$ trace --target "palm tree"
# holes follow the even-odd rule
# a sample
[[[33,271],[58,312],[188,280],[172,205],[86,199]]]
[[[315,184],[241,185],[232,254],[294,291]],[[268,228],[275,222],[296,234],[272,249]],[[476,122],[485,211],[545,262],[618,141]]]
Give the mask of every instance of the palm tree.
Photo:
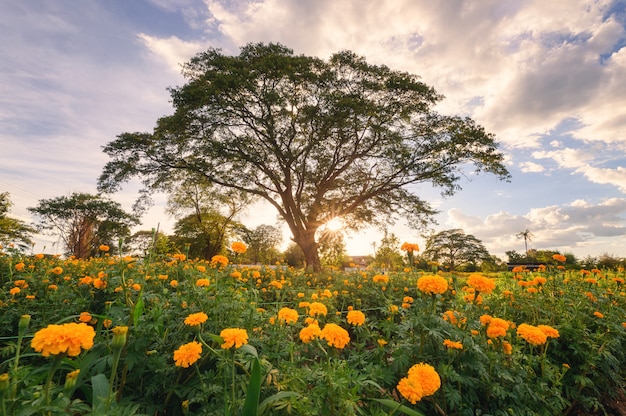
[[[527,229],[515,235],[519,238],[523,238],[525,243],[525,246],[526,256],[528,256],[528,242],[535,236]]]

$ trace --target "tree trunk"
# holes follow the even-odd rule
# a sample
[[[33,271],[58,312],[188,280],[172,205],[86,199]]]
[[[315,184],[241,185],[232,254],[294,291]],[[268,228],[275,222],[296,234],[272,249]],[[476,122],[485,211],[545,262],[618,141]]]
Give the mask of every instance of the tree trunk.
[[[321,272],[321,264],[318,252],[318,246],[315,237],[316,230],[306,230],[294,236],[294,241],[302,250],[304,254],[306,268],[314,272]]]

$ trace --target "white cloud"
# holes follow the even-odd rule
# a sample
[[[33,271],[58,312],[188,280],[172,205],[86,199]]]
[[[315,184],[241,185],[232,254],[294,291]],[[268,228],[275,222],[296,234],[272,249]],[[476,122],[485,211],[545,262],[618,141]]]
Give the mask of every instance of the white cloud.
[[[543,166],[536,163],[527,161],[528,162],[524,162],[520,163],[520,168],[522,172],[529,173],[537,173],[545,171],[545,169]]]

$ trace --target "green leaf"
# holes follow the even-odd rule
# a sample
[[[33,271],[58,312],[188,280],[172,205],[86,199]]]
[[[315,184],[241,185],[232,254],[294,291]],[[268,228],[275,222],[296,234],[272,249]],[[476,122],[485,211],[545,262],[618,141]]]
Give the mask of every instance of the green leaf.
[[[244,404],[241,414],[244,416],[253,415],[257,415],[261,386],[262,378],[260,362],[257,355],[253,361],[252,370]],[[255,356],[256,354],[256,348],[251,347],[254,351]]]
[[[406,406],[402,405],[402,404],[390,399],[371,399],[373,400],[391,409],[392,409],[392,414],[397,411],[401,411],[408,416],[425,416],[425,415],[415,410],[411,409]]]
[[[106,406],[108,400],[109,384],[108,380],[104,374],[97,374],[91,378],[93,397],[93,414],[104,414]]]
[[[276,402],[286,399],[296,398],[302,396],[298,393],[293,391],[281,391],[265,399],[259,406],[257,412],[258,415],[263,415],[267,408],[271,406]]]
[[[133,310],[133,325],[137,327],[139,319],[143,313],[144,309],[144,304],[143,299],[140,294],[140,296]]]

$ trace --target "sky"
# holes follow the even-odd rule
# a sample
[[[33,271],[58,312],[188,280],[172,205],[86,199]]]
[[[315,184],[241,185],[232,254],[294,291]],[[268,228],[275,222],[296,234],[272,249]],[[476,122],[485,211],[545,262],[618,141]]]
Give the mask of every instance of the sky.
[[[574,254],[578,258],[606,254],[626,258],[626,1],[532,0],[229,0],[30,0],[0,4],[0,192],[9,192],[13,206],[9,216],[31,223],[34,219],[26,208],[36,206],[38,201],[79,192],[96,193],[97,179],[108,159],[101,148],[123,132],[152,131],[158,118],[173,113],[167,88],[183,85],[180,65],[207,48],[220,48],[224,53],[238,55],[240,47],[252,42],[279,42],[301,54],[327,59],[335,52],[351,50],[372,63],[415,74],[446,97],[436,108],[440,113],[470,116],[496,137],[512,178],[505,183],[490,175],[467,172],[459,184],[463,190],[445,199],[427,184],[414,190],[439,210],[431,230],[411,230],[399,224],[389,228],[400,240],[424,245],[424,233],[459,228],[481,240],[489,251],[506,261],[505,251],[525,252],[524,240],[516,236],[527,229],[533,234],[528,248]],[[383,235],[377,230],[368,229],[358,234],[347,234],[349,255],[371,254]],[[156,195],[154,207],[143,217],[140,229],[157,228],[171,233],[174,220],[163,212],[165,195]],[[247,227],[277,223],[274,209],[261,204],[248,209],[240,219]],[[131,183],[110,197],[129,210],[139,188]],[[34,251],[59,252],[56,237],[39,235]]]

